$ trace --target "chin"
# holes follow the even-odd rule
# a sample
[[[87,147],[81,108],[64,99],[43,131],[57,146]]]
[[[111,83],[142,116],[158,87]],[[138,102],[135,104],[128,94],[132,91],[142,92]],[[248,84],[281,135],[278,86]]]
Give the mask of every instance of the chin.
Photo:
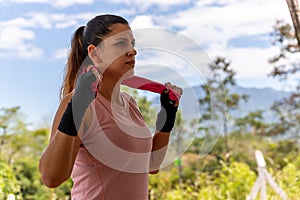
[[[134,69],[132,69],[128,71],[121,77],[122,80],[130,78],[134,76]]]
[[[126,77],[129,78],[134,76],[134,69],[132,69],[127,72],[125,74]]]

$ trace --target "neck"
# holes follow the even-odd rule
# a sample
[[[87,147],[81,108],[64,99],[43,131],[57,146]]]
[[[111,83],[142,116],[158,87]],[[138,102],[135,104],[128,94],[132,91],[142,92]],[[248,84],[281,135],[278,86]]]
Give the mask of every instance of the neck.
[[[123,103],[120,94],[120,81],[113,81],[108,79],[107,81],[104,77],[101,83],[98,88],[98,92],[105,98],[110,101],[119,105],[123,105]]]

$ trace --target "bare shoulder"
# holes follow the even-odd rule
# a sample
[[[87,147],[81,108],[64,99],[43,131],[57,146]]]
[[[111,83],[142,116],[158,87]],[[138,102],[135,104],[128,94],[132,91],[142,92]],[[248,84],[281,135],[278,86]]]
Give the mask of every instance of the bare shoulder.
[[[63,97],[60,103],[60,105],[64,104],[68,104],[70,101],[73,95],[73,92],[71,92],[69,93]]]

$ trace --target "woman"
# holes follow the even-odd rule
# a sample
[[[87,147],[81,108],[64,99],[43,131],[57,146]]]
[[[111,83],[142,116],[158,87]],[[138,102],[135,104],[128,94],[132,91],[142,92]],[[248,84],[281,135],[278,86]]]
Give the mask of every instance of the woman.
[[[120,91],[120,85],[123,80],[133,76],[136,51],[134,47],[134,39],[127,21],[121,17],[113,15],[100,15],[89,21],[86,25],[77,29],[72,39],[71,50],[68,59],[67,70],[62,91],[62,99],[53,122],[50,141],[40,160],[39,167],[44,184],[50,187],[57,187],[71,176],[74,183],[72,190],[71,197],[75,200],[79,199],[116,200],[120,199],[141,200],[148,198],[148,174],[156,174],[164,158],[169,140],[170,132],[174,125],[178,102],[172,102],[168,95],[169,89],[182,94],[182,89],[167,83],[167,88],[161,95],[161,110],[158,114],[156,126],[157,131],[153,137],[146,125],[135,101],[127,94]],[[96,95],[90,86],[97,84]]]

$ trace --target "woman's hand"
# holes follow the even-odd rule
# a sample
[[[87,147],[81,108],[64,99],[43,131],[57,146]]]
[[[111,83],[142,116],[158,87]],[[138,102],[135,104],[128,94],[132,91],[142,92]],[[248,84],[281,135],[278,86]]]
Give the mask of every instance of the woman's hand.
[[[165,84],[166,88],[169,90],[170,89],[174,92],[177,97],[177,99],[181,99],[180,98],[183,93],[183,89],[175,85],[173,85],[169,82],[168,82],[166,83]],[[179,100],[178,100],[173,104],[176,106],[180,105],[179,104]]]
[[[162,132],[171,132],[174,126],[177,111],[179,103],[179,100],[175,101],[171,100],[169,96],[170,89],[174,91],[177,94],[181,96],[183,92],[182,88],[178,87],[175,85],[173,85],[169,82],[165,84],[166,88],[166,90],[161,94],[160,99],[161,105],[161,109],[158,114],[157,116],[156,125],[156,130]]]
[[[96,67],[91,66],[87,68],[83,68],[82,73],[78,76],[74,93],[71,100],[66,109],[59,125],[58,130],[68,135],[76,136],[81,125],[84,114],[86,110],[90,104],[95,98],[95,94],[98,84],[102,81],[102,76]]]

